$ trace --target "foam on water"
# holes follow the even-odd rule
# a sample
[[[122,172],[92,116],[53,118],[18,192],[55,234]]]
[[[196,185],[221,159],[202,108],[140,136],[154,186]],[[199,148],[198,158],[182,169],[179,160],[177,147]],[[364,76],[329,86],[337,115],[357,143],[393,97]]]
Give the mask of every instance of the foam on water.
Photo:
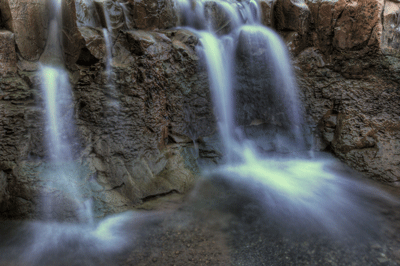
[[[66,253],[75,252],[73,253],[86,253],[79,256],[92,255],[93,256],[99,255],[104,256],[120,252],[135,241],[133,231],[135,220],[140,220],[140,215],[132,212],[127,212],[121,214],[109,216],[101,220],[96,224],[69,223],[51,222],[34,222],[27,224],[28,231],[34,232],[32,242],[28,241],[23,253],[19,259],[21,263],[29,263],[29,265],[40,265],[47,261],[52,261],[45,257],[57,256],[57,252]],[[78,257],[79,254],[73,255]],[[127,230],[131,231],[129,234]]]

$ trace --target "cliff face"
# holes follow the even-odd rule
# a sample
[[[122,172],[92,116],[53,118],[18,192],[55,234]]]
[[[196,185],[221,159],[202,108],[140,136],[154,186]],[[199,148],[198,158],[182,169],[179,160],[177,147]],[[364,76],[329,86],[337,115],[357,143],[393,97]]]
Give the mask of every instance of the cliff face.
[[[215,120],[212,109],[206,71],[199,61],[195,50],[198,42],[196,35],[186,30],[172,30],[179,22],[172,0],[130,0],[125,4],[118,1],[94,1],[94,6],[88,6],[86,1],[64,0],[61,19],[63,27],[59,40],[63,47],[63,57],[73,89],[76,142],[72,146],[78,169],[86,195],[95,199],[95,210],[101,213],[118,212],[129,208],[153,196],[173,192],[184,192],[191,187],[198,173],[197,156],[214,161],[221,156],[212,146],[202,145],[198,155],[191,142],[214,134]],[[400,108],[398,37],[400,4],[382,0],[344,1],[260,0],[263,23],[276,29],[284,37],[293,57],[304,107],[315,137],[315,149],[331,151],[356,169],[373,178],[396,184],[400,179]],[[43,185],[43,176],[49,168],[45,144],[45,130],[42,83],[38,73],[40,62],[45,63],[51,60],[51,49],[45,49],[49,39],[49,23],[53,19],[50,14],[50,1],[6,0],[0,3],[0,214],[5,217],[36,217],[35,206],[40,202]],[[107,46],[102,28],[109,28],[112,48],[111,76],[107,72]],[[211,14],[218,17],[218,10],[210,0]],[[225,17],[215,20],[226,31]]]
[[[279,0],[263,4],[274,15],[271,21],[266,14],[264,22],[275,27],[285,39],[294,59],[303,101],[309,121],[313,125],[315,136],[315,145],[317,149],[331,151],[348,164],[372,178],[398,185],[400,178],[400,127],[399,52],[399,19],[400,5],[396,2],[379,0],[325,1],[301,1]]]
[[[153,1],[161,6],[156,8],[148,1],[132,1],[127,5],[129,18],[125,16],[117,1],[95,2],[95,8],[109,8],[112,25],[112,73],[110,79],[105,71],[107,63],[107,49],[102,29],[104,21],[100,17],[89,26],[88,17],[77,12],[92,12],[83,2],[63,1],[63,34],[60,38],[63,45],[64,57],[73,89],[74,101],[73,107],[77,142],[72,145],[82,182],[86,195],[95,199],[95,210],[102,213],[122,211],[152,196],[172,192],[184,192],[191,187],[198,171],[192,141],[214,133],[214,118],[210,101],[206,71],[200,68],[195,50],[198,39],[193,33],[185,30],[165,30],[175,22],[169,18],[172,13],[171,2]],[[46,45],[48,18],[49,3],[29,1],[10,1],[1,2],[0,59],[1,78],[0,87],[0,139],[0,214],[10,217],[35,217],[35,205],[40,201],[43,185],[43,175],[48,170],[45,135],[45,111],[43,106],[44,96],[40,88],[42,81],[38,73],[40,62],[51,60],[51,53],[43,52]],[[167,17],[157,17],[160,12]],[[30,27],[19,27],[27,23]]]

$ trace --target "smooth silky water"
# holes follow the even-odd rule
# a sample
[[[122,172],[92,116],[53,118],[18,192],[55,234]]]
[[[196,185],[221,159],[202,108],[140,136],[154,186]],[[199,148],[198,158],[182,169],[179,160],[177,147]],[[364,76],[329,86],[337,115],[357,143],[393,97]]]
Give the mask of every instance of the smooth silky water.
[[[49,38],[40,68],[41,89],[45,114],[45,137],[44,141],[47,149],[48,161],[41,171],[43,180],[41,200],[38,213],[42,217],[41,221],[19,223],[15,226],[5,222],[2,235],[8,237],[0,239],[0,264],[7,264],[10,259],[13,265],[55,265],[67,263],[68,257],[59,262],[57,255],[61,252],[67,253],[73,252],[75,258],[80,257],[79,262],[73,261],[81,265],[98,265],[107,262],[106,256],[123,251],[134,238],[132,225],[135,221],[140,221],[140,215],[130,212],[115,215],[100,219],[95,219],[90,194],[84,186],[88,184],[79,169],[79,163],[72,152],[78,146],[74,117],[74,103],[73,94],[68,73],[64,66],[61,43],[59,39],[61,27],[61,0],[53,0],[52,5],[52,11]],[[111,72],[111,37],[105,28],[103,32],[107,50],[106,75],[109,83]],[[94,12],[91,0],[83,1],[85,12]],[[90,26],[95,26],[96,19],[90,19],[85,22]],[[131,229],[125,229],[129,224]],[[89,256],[91,261],[85,261]]]
[[[259,262],[250,256],[258,251],[251,237],[243,236],[245,231],[249,236],[266,234],[271,236],[270,246],[274,245],[276,231],[294,232],[300,236],[299,243],[305,243],[307,238],[303,233],[309,232],[338,237],[357,235],[356,240],[374,238],[380,233],[371,204],[374,199],[395,201],[380,190],[361,181],[344,175],[337,161],[328,157],[314,157],[309,150],[310,146],[288,54],[284,44],[277,34],[260,24],[260,10],[256,1],[229,2],[221,1],[217,5],[228,17],[230,31],[221,35],[221,29],[215,29],[204,5],[206,1],[177,0],[176,4],[182,15],[180,19],[183,26],[196,33],[201,40],[197,50],[207,67],[221,141],[225,149],[226,162],[212,169],[204,169],[204,177],[188,198],[195,214],[206,208],[235,213],[240,221],[250,215],[252,222],[239,223],[223,227],[236,229],[230,235],[236,237],[230,247],[246,254],[234,260],[237,265],[271,265],[278,261],[278,255],[261,251]],[[73,114],[73,95],[66,70],[58,64],[41,65],[42,90],[46,112],[46,139],[50,166],[45,174],[48,181],[43,188],[43,221],[19,223],[13,225],[3,224],[0,231],[8,238],[0,240],[0,263],[14,265],[66,265],[70,260],[77,265],[115,265],[115,256],[135,247],[139,232],[149,227],[148,216],[137,212],[130,212],[99,219],[94,218],[91,198],[82,187],[85,183],[76,168],[72,147],[76,144]],[[81,26],[95,26],[99,23],[91,0],[85,0],[77,11]],[[255,95],[263,103],[268,115],[261,119],[251,116],[260,106],[250,102],[242,102],[236,98],[247,88],[255,88]],[[103,31],[107,49],[106,74],[109,85],[112,68],[111,28],[109,24]],[[57,201],[61,199],[71,201],[71,209],[65,210],[73,221],[62,221],[63,210],[58,210]],[[245,127],[251,122],[267,125],[263,134],[251,132]],[[56,14],[60,14],[60,1],[56,3]],[[249,223],[252,227],[254,221],[262,221],[251,228],[246,228]],[[211,183],[214,190],[203,191]],[[220,216],[214,217],[199,218],[213,220]],[[128,10],[122,5],[124,15]],[[248,245],[254,245],[252,249],[246,249]],[[183,221],[177,221],[180,227]]]
[[[221,34],[221,29],[214,28],[216,24],[207,12],[207,1],[201,1],[179,0],[178,4],[181,14],[181,20],[184,26],[198,35],[200,44],[197,50],[207,67],[212,95],[219,128],[220,138],[225,147],[226,163],[213,169],[203,171],[210,179],[222,180],[237,189],[253,195],[262,206],[268,219],[276,221],[282,225],[292,226],[296,224],[300,231],[309,227],[334,235],[358,234],[367,237],[374,234],[375,220],[366,199],[374,195],[382,198],[391,199],[385,193],[358,179],[350,178],[337,172],[338,162],[324,155],[318,157],[310,150],[311,142],[307,135],[309,131],[303,118],[296,83],[288,53],[285,44],[273,30],[261,25],[259,7],[256,1],[243,1],[239,2],[217,1],[218,10],[227,16],[224,27],[230,27],[226,34]],[[257,94],[255,99],[266,105],[256,105],[252,102],[244,102],[239,99],[248,88]],[[246,132],[250,122],[270,125],[263,128],[264,132],[256,134]],[[257,113],[257,108],[264,108],[269,115],[263,121],[251,116],[253,112]]]

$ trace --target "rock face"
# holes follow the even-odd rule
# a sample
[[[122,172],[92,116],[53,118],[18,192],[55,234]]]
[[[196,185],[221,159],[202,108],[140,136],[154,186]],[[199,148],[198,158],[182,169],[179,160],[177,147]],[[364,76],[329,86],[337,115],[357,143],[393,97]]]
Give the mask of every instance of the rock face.
[[[15,42],[14,35],[12,32],[0,29],[0,75],[7,75],[11,74],[16,73],[17,67],[17,60],[15,48]]]
[[[271,27],[273,26],[274,19],[273,12],[273,8],[276,1],[277,0],[260,0],[260,4],[261,14],[262,15],[261,20],[262,24],[266,26]]]
[[[78,143],[72,146],[76,165],[74,169],[81,178],[84,197],[93,198],[96,216],[123,211],[152,197],[174,192],[182,193],[191,188],[198,171],[193,140],[213,134],[215,126],[208,87],[206,71],[199,66],[195,49],[198,39],[193,33],[185,30],[143,31],[139,29],[130,30],[126,27],[118,28],[118,34],[113,36],[112,51],[113,56],[111,75],[105,72],[106,60],[106,45],[101,27],[86,26],[87,19],[76,20],[76,8],[73,1],[64,0],[62,14],[63,28],[61,41],[65,63],[68,69],[75,102],[75,119]],[[41,56],[46,45],[46,38],[41,48],[26,49],[22,46],[32,32],[25,35],[16,27],[11,27],[0,31],[1,44],[0,49],[1,63],[0,106],[0,216],[11,218],[33,218],[40,214],[36,208],[43,196],[43,186],[46,175],[53,168],[49,163],[45,142],[45,113],[37,60]],[[159,1],[157,9],[153,9],[149,2],[131,1],[131,5],[137,5],[150,15],[167,13],[166,18],[172,11]],[[170,20],[149,20],[138,28],[169,28]],[[16,2],[1,1],[2,23],[11,20],[7,17],[8,7],[17,8]],[[61,207],[70,211],[74,208],[73,200],[60,194]],[[26,13],[36,12],[38,8],[44,8],[43,4],[31,5],[24,3]],[[41,30],[48,30],[49,22]]]
[[[300,86],[309,121],[314,127],[316,145],[318,149],[331,151],[348,164],[372,178],[395,184],[400,184],[400,154],[398,148],[400,144],[399,127],[400,129],[400,92],[398,88],[400,81],[398,51],[398,3],[380,0],[324,1],[306,1],[299,7],[297,2],[281,0],[276,3],[276,10],[284,14],[275,16],[275,24],[285,37],[295,61]],[[309,10],[307,19],[303,20],[300,11]],[[292,39],[286,31],[292,31],[300,37]],[[289,14],[298,14],[292,21],[285,18]]]
[[[132,22],[134,28],[145,30],[164,29],[171,28],[177,25],[178,19],[174,9],[174,0],[128,0],[133,13],[133,18]]]
[[[190,188],[198,172],[199,159],[217,162],[221,155],[213,149],[215,124],[208,87],[207,75],[196,54],[197,36],[189,31],[169,29],[178,24],[172,0],[155,1],[131,0],[125,3],[118,1],[94,1],[93,5],[86,5],[91,1],[75,0],[63,0],[62,37],[49,36],[51,9],[48,1],[6,0],[0,2],[0,155],[0,216],[11,218],[37,217],[36,205],[41,201],[45,177],[52,168],[48,161],[45,145],[43,94],[40,89],[39,58],[46,59],[45,47],[52,41],[63,46],[63,57],[73,89],[77,142],[73,146],[75,169],[81,177],[85,197],[94,199],[95,212],[99,215],[125,210],[155,196],[174,192],[183,193]],[[400,74],[398,28],[399,3],[380,0],[327,1],[323,0],[260,0],[263,24],[273,26],[284,37],[293,56],[307,118],[314,132],[316,149],[330,151],[358,170],[373,178],[394,184],[400,183],[400,130]],[[106,16],[110,16],[112,61],[111,72],[107,72],[107,49],[102,28],[107,26]],[[217,6],[210,1],[208,15],[217,16],[215,27],[222,30],[219,34],[230,31],[224,14],[219,15]],[[64,208],[71,209],[73,199],[65,199]],[[200,151],[195,150],[193,140],[200,142]],[[259,121],[249,121],[255,127]]]
[[[15,34],[15,40],[19,53],[23,59],[30,60],[37,60],[45,48],[48,29],[48,21],[49,17],[48,8],[48,2],[40,0],[4,0],[0,5],[2,18],[6,28]]]

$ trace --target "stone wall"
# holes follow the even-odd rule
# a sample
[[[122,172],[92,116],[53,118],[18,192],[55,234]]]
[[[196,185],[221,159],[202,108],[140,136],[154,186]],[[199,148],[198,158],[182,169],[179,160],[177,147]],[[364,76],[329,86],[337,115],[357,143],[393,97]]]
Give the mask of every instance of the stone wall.
[[[315,133],[315,148],[321,150],[331,151],[346,163],[368,176],[375,179],[393,184],[400,184],[400,98],[400,69],[398,48],[400,27],[399,13],[400,4],[388,0],[314,1],[278,0],[269,5],[273,15],[272,25],[282,34],[293,56],[304,103],[309,121]]]
[[[63,57],[73,89],[77,143],[72,144],[77,171],[85,188],[84,196],[93,198],[96,215],[123,211],[151,197],[173,192],[183,193],[192,187],[198,169],[193,141],[212,134],[215,129],[206,73],[199,65],[195,49],[198,39],[193,33],[185,30],[169,30],[175,24],[169,17],[172,11],[171,2],[156,1],[160,6],[153,10],[153,5],[147,1],[131,1],[127,7],[133,17],[129,19],[121,12],[112,14],[117,22],[120,18],[123,24],[113,23],[112,44],[112,73],[109,81],[105,70],[107,53],[101,24],[95,27],[76,22],[77,9],[74,1],[64,0],[62,17],[63,29],[60,38],[64,53]],[[0,218],[33,218],[39,214],[35,208],[43,196],[44,178],[50,167],[45,145],[45,113],[39,73],[40,64],[52,61],[52,50],[46,46],[54,36],[48,36],[49,14],[49,3],[45,1],[27,1],[7,0],[1,2],[0,8],[2,27],[0,31],[0,198]],[[148,13],[156,17],[166,12],[166,16],[146,21],[139,16],[149,18]],[[110,4],[113,9],[118,2],[107,1],[96,4]],[[61,195],[61,199],[66,206],[70,200]]]
[[[196,55],[197,37],[189,31],[170,29],[179,22],[175,14],[173,1],[129,1],[124,4],[117,1],[94,1],[95,6],[88,9],[83,1],[64,0],[61,20],[64,26],[59,40],[63,47],[63,57],[73,89],[77,143],[72,144],[78,172],[81,176],[86,196],[94,198],[96,213],[102,214],[123,211],[154,196],[172,192],[182,193],[190,189],[198,173],[197,156],[216,162],[221,156],[211,145],[215,124],[210,98],[206,72]],[[386,0],[317,1],[289,0],[260,0],[264,24],[275,28],[284,38],[293,57],[306,114],[314,133],[314,149],[333,152],[345,162],[372,178],[393,184],[400,184],[400,108],[398,36],[400,4]],[[41,81],[38,74],[40,63],[51,61],[51,54],[45,51],[49,39],[50,7],[48,1],[6,0],[0,2],[0,217],[16,218],[37,217],[35,207],[40,202],[44,175],[50,169],[45,146],[43,95],[40,89]],[[104,14],[92,19],[87,17],[95,11],[110,9],[113,62],[110,83],[106,71],[107,55],[102,28],[107,26]],[[200,151],[194,150],[193,140],[203,141]],[[218,14],[218,10],[211,5],[210,14]]]

